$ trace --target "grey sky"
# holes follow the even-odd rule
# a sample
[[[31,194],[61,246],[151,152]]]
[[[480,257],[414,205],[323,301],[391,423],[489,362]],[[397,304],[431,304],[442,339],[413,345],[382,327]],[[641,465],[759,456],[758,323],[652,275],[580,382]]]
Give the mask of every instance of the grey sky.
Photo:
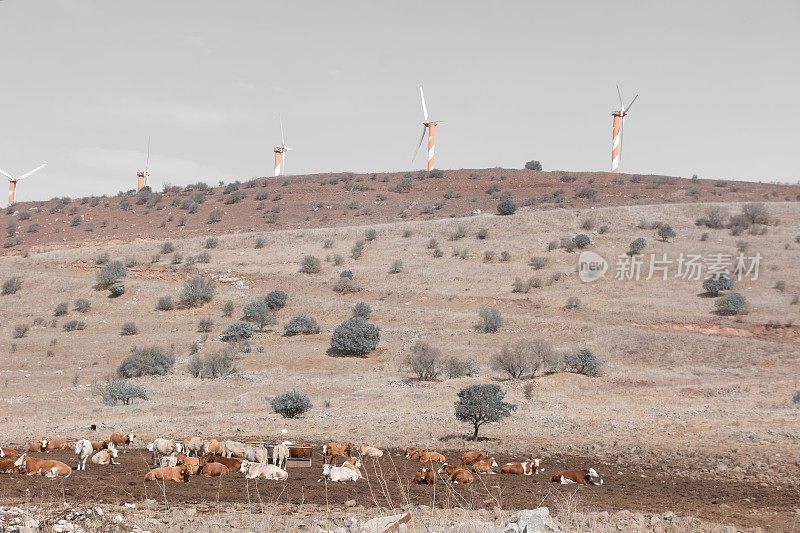
[[[612,112],[618,104],[614,84],[618,82],[626,96],[641,93],[626,122],[622,169],[628,172],[738,179],[797,181],[800,110],[800,1],[550,2],[516,1],[286,1],[136,0],[0,0],[0,168],[17,175],[47,160],[49,167],[19,185],[18,200],[109,193],[135,186],[135,171],[144,165],[146,137],[152,135],[151,171],[154,186],[271,175],[274,144],[279,142],[278,116],[282,114],[290,151],[286,171],[291,174],[337,171],[393,171],[424,167],[424,155],[411,166],[411,155],[423,126],[417,86],[423,82],[432,118],[444,121],[437,131],[437,168],[521,167],[527,159],[539,159],[547,170],[609,170]]]

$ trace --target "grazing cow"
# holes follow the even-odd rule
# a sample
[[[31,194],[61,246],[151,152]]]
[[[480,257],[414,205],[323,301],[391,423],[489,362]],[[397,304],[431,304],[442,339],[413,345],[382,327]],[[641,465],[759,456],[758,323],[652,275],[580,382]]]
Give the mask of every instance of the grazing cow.
[[[66,440],[62,439],[43,439],[43,441],[47,443],[44,447],[47,452],[51,450],[70,450],[70,445]]]
[[[412,455],[411,458],[420,462],[427,463],[436,462],[440,463],[444,463],[446,460],[445,456],[440,453],[424,450],[422,450]]]
[[[126,453],[128,446],[136,442],[136,436],[133,434],[123,434],[115,432],[111,434],[110,438],[110,442],[114,443],[117,448],[124,447],[123,453]]]
[[[91,457],[91,461],[93,464],[104,465],[118,465],[121,463],[114,461],[118,456],[118,451],[112,443],[108,448],[100,450]]]
[[[322,476],[318,481],[325,479],[334,482],[358,481],[360,474],[350,468],[333,466],[327,462],[323,466],[323,472]]]
[[[181,483],[189,482],[189,474],[187,468],[183,466],[179,467],[175,466],[176,467],[162,467],[151,470],[145,475],[144,480],[149,481],[161,480],[162,481],[171,481]]]
[[[290,455],[290,447],[289,447],[292,443],[288,441],[285,441],[273,447],[272,458],[273,464],[281,468],[286,469],[286,462]]]
[[[74,452],[78,457],[78,464],[76,470],[85,470],[87,460],[92,456],[93,450],[92,443],[87,439],[81,439],[74,444]]]
[[[436,471],[434,469],[422,468],[416,472],[413,479],[414,483],[431,485],[435,484],[437,477]]]
[[[482,474],[489,474],[493,475],[497,473],[491,469],[499,466],[493,456],[490,458],[481,460],[473,463],[472,468],[475,473]]]
[[[15,458],[19,456],[19,454],[15,449],[11,448],[0,448],[0,458]]]
[[[203,454],[204,442],[202,438],[196,437],[186,436],[183,440],[184,450],[186,454],[190,456],[197,457]]]
[[[379,458],[383,456],[383,451],[375,447],[364,444],[363,443],[360,449],[360,455],[368,457]]]
[[[190,457],[184,453],[180,453],[176,455],[177,463],[185,465],[189,471],[190,475],[196,475],[199,469],[200,465],[200,458],[196,457]]]
[[[224,447],[217,439],[212,439],[203,443],[202,452],[205,456],[206,455],[212,454],[221,456],[224,455]]]
[[[98,451],[109,448],[108,447],[108,441],[91,441],[93,451]]]
[[[234,457],[242,459],[244,458],[247,445],[243,443],[231,440],[227,440],[223,442],[224,451],[223,456],[230,458]]]
[[[581,470],[577,469],[563,470],[555,472],[551,478],[552,482],[564,484],[570,484],[575,483],[583,485],[603,485],[603,480],[602,479],[594,468],[590,468],[587,470]]]
[[[352,455],[353,447],[353,443],[338,443],[334,441],[331,441],[324,445],[323,444],[322,452],[325,464],[334,464],[333,462],[336,457],[341,457],[347,460]]]
[[[470,484],[474,482],[474,478],[473,474],[464,468],[453,465],[449,465],[445,462],[438,471],[439,476],[443,474],[455,484],[461,483],[462,484]]]
[[[220,476],[227,475],[231,472],[228,467],[223,464],[219,463],[206,463],[199,469],[199,474],[208,477],[215,477]]]
[[[24,452],[14,463],[19,471],[28,475],[44,475],[49,478],[54,478],[60,476],[69,477],[73,470],[66,464],[62,462],[54,460],[44,460],[30,457]]]
[[[159,464],[160,467],[174,467],[178,465],[178,452],[173,452],[172,454],[160,457]]]
[[[240,465],[239,472],[244,474],[246,479],[263,479],[280,481],[284,481],[288,479],[288,472],[274,465],[251,462],[244,460]]]
[[[234,472],[239,470],[242,462],[242,460],[237,458],[228,458],[222,457],[218,455],[210,455],[206,457],[206,463],[217,463],[225,465],[230,471]]]
[[[45,452],[47,448],[48,443],[47,439],[42,439],[37,442],[28,443],[25,448],[24,453],[33,452]]]
[[[524,475],[528,476],[539,473],[540,459],[536,458],[537,459],[529,459],[528,461],[520,462],[511,462],[504,464],[501,468],[501,473],[506,474]]]
[[[176,443],[173,439],[157,438],[155,440],[147,445],[147,450],[153,453],[153,464],[159,464],[162,457],[175,453],[180,452],[179,443]]]
[[[269,462],[269,453],[267,449],[262,446],[257,446],[255,447],[249,447],[245,448],[244,459],[250,462],[256,462],[265,464]]]
[[[489,453],[486,451],[465,451],[462,455],[461,459],[462,465],[467,466],[471,466],[475,463],[482,460],[489,458]]]

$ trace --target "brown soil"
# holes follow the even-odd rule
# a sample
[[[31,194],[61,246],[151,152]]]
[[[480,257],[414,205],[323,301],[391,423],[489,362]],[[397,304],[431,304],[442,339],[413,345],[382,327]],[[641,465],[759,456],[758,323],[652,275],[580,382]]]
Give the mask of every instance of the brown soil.
[[[305,504],[343,508],[346,501],[354,499],[358,506],[396,509],[412,504],[441,507],[492,508],[499,502],[506,511],[554,504],[560,497],[576,493],[582,506],[590,510],[614,512],[625,508],[660,514],[667,510],[713,522],[744,528],[760,527],[776,531],[789,531],[797,521],[796,508],[800,500],[797,485],[725,481],[704,476],[680,477],[669,474],[670,468],[663,464],[658,472],[638,464],[602,464],[591,458],[572,456],[552,456],[544,466],[546,472],[531,477],[503,475],[477,477],[472,486],[446,485],[440,481],[435,487],[415,485],[409,482],[421,464],[406,459],[398,453],[387,454],[377,463],[368,458],[364,470],[368,480],[343,484],[318,482],[322,459],[317,455],[312,468],[290,468],[289,482],[246,482],[240,474],[219,478],[193,477],[188,484],[170,483],[163,487],[156,482],[144,483],[143,478],[148,469],[149,454],[141,449],[120,456],[121,466],[105,467],[89,464],[85,472],[75,472],[67,479],[52,480],[36,476],[2,475],[3,504],[20,504],[63,500],[75,506],[109,503],[141,502],[148,498],[171,505],[210,505],[212,509],[216,503]],[[605,478],[602,486],[559,485],[549,482],[550,474],[559,467],[594,466]],[[74,454],[54,451],[46,456],[75,464]],[[498,456],[498,463],[512,458]]]

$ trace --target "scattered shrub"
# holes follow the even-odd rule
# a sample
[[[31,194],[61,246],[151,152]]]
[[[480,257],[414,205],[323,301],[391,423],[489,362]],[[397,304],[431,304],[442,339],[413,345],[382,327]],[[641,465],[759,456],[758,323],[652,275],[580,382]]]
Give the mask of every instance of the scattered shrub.
[[[525,169],[530,170],[536,171],[540,171],[542,170],[542,166],[540,162],[535,160],[532,160],[525,163]]]
[[[479,309],[478,316],[479,314],[479,321],[476,325],[476,329],[480,332],[485,333],[496,333],[502,325],[504,321],[501,313],[497,310],[493,308],[484,307]]]
[[[169,254],[175,251],[174,244],[168,241],[162,245],[160,252],[163,255]]]
[[[498,204],[497,209],[497,213],[502,216],[513,215],[517,209],[517,205],[509,198],[503,198]]]
[[[130,378],[145,376],[166,375],[173,366],[175,362],[175,356],[160,346],[150,346],[152,347],[138,348],[133,350],[131,354],[123,362],[119,367],[117,372],[119,377]]]
[[[55,307],[53,315],[57,317],[63,316],[67,314],[68,312],[68,304],[67,302],[64,302],[60,303]]]
[[[441,351],[427,342],[422,340],[417,340],[411,348],[411,353],[406,357],[406,362],[421,381],[435,381],[441,371],[442,358]]]
[[[773,288],[779,292],[784,293],[786,289],[786,282],[782,280],[778,280],[775,284]]]
[[[449,379],[454,379],[467,376],[470,377],[476,376],[480,370],[479,366],[476,360],[472,358],[461,359],[456,357],[447,357],[443,363],[443,373],[446,374]]]
[[[215,237],[210,237],[205,240],[204,245],[205,249],[213,249],[218,247],[219,242],[217,238]]]
[[[365,232],[364,236],[367,241],[373,241],[377,238],[378,234],[376,230],[372,228],[368,228]]]
[[[380,338],[380,328],[370,323],[365,319],[359,316],[355,316],[341,323],[334,331],[330,341],[331,350],[336,354],[346,355],[365,356],[376,348]]]
[[[643,237],[639,237],[630,243],[629,248],[627,255],[631,256],[640,254],[646,246],[646,241]]]
[[[296,390],[292,390],[277,395],[270,400],[270,405],[275,412],[286,418],[295,418],[309,411],[313,406],[308,396]]]
[[[12,338],[17,339],[25,337],[29,329],[29,324],[19,324],[15,325],[12,331]]]
[[[510,253],[506,251],[502,251],[500,254],[500,261],[502,262],[506,262],[510,261],[511,257]]]
[[[80,298],[74,301],[74,309],[79,312],[83,313],[87,313],[90,309],[91,305],[89,300],[84,298]]]
[[[66,332],[77,331],[84,330],[86,326],[85,322],[77,320],[71,320],[63,324],[63,330]]]
[[[719,298],[715,303],[717,313],[721,315],[736,315],[747,314],[749,310],[749,304],[744,296],[739,293],[730,293]]]
[[[351,293],[356,293],[361,291],[362,289],[351,277],[345,276],[340,276],[332,288],[335,292],[344,294]]]
[[[156,310],[163,311],[170,311],[174,309],[174,304],[173,300],[171,296],[163,296],[158,298],[156,306]]]
[[[741,215],[746,222],[750,225],[757,224],[766,226],[771,224],[772,220],[769,212],[765,204],[758,202],[753,202],[743,205],[742,208]]]
[[[584,230],[590,231],[594,228],[596,224],[596,219],[592,216],[590,216],[583,219],[580,224],[580,228]]]
[[[143,387],[133,383],[125,379],[113,378],[109,378],[105,382],[93,384],[93,393],[101,397],[105,405],[112,406],[117,406],[120,402],[124,405],[130,405],[133,399],[149,400],[150,395],[149,391]]]
[[[133,322],[128,321],[124,323],[121,329],[121,336],[130,336],[138,334],[138,329],[137,325]]]
[[[426,246],[429,249],[435,249],[439,247],[439,243],[438,242],[435,238],[431,238],[428,242]]]
[[[712,206],[707,212],[705,216],[697,219],[695,223],[699,226],[703,226],[714,229],[724,228],[727,223],[729,216],[728,210],[720,206]]]
[[[580,307],[581,303],[579,298],[575,297],[569,297],[565,305],[565,309],[568,310],[576,309]]]
[[[273,290],[267,294],[264,298],[265,303],[266,303],[270,310],[275,311],[282,309],[285,306],[288,299],[288,295],[286,292],[279,290]]]
[[[260,249],[264,247],[266,243],[266,238],[262,236],[257,236],[259,237],[256,237],[254,246],[256,249]]]
[[[658,237],[664,242],[668,242],[670,238],[674,238],[677,234],[671,226],[667,224],[663,224],[658,228],[657,233]]]
[[[461,390],[458,394],[458,400],[455,404],[455,415],[458,420],[473,424],[474,432],[471,440],[477,440],[480,427],[487,422],[496,422],[511,415],[516,409],[515,405],[503,401],[504,393],[497,384],[482,384],[480,385],[471,385]]]
[[[463,226],[459,225],[451,234],[449,237],[449,241],[457,241],[467,236],[467,229]]]
[[[229,300],[224,304],[222,312],[223,313],[223,317],[230,317],[233,315],[234,309],[234,305],[232,301]]]
[[[602,369],[602,361],[592,352],[587,347],[582,347],[574,354],[568,354],[564,356],[563,364],[566,371],[593,377],[601,375]]]
[[[396,274],[402,272],[403,268],[403,264],[401,260],[399,259],[398,259],[394,261],[390,267],[388,272],[391,274]]]
[[[351,257],[356,260],[360,258],[363,253],[365,246],[365,240],[358,240],[353,246],[351,250]]]
[[[127,276],[127,270],[124,264],[120,260],[116,260],[109,263],[99,270],[96,275],[96,284],[97,288],[104,289],[110,286],[121,279]]]
[[[793,396],[793,403],[797,405],[800,405],[800,390],[797,391],[796,390]]]
[[[320,327],[314,318],[303,314],[292,316],[284,326],[284,334],[287,336],[317,334],[321,331]]]
[[[352,317],[360,317],[366,319],[368,319],[372,312],[371,306],[367,303],[362,301],[355,304],[352,310]]]
[[[243,321],[237,321],[225,328],[219,336],[219,339],[224,342],[235,341],[237,342],[242,340],[251,338],[254,332],[254,328],[251,323]]]
[[[195,354],[190,357],[187,366],[188,373],[194,377],[202,379],[215,379],[225,377],[236,373],[238,370],[235,363],[236,357],[236,353],[234,349],[228,347],[221,350],[215,351],[204,357],[199,356]]]
[[[585,188],[578,189],[575,194],[575,198],[580,198],[592,200],[596,198],[597,194],[594,188],[588,187],[583,187]]]
[[[214,287],[212,282],[209,278],[198,276],[185,283],[179,295],[179,301],[182,306],[191,308],[198,307],[212,300],[214,292]]]
[[[550,344],[541,340],[521,340],[509,345],[504,345],[501,351],[495,355],[492,361],[492,367],[496,370],[504,372],[512,379],[520,379],[527,376],[535,377],[538,372],[546,370],[548,365],[552,365],[554,352]]]
[[[208,215],[207,224],[212,224],[220,222],[222,219],[222,215],[221,211],[217,209],[213,209]]]
[[[243,308],[243,318],[248,321],[258,325],[260,330],[263,330],[266,325],[273,325],[277,323],[277,320],[273,312],[264,299],[260,299],[247,303]]]
[[[110,256],[109,252],[105,251],[100,254],[99,254],[95,260],[96,265],[103,265],[107,264],[110,260]]]
[[[705,289],[706,293],[712,296],[718,296],[721,291],[726,290],[733,290],[733,283],[730,277],[724,273],[719,273],[706,278],[703,283],[703,288]]]
[[[108,288],[109,292],[109,297],[114,298],[118,297],[124,294],[125,292],[125,286],[121,284],[117,284],[119,285],[114,285]]]
[[[585,234],[578,234],[573,237],[572,242],[575,247],[581,249],[588,247],[591,243],[591,239]]]

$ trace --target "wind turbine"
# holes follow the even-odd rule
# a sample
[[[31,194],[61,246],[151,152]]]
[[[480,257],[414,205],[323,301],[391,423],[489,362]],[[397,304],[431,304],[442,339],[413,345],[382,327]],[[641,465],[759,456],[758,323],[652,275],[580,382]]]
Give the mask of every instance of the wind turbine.
[[[417,147],[411,162],[414,161],[427,131],[428,135],[428,151],[427,170],[430,171],[434,168],[435,154],[435,131],[438,121],[429,120],[428,112],[425,101],[423,89],[420,85],[420,92],[422,104],[424,120],[423,123],[423,130]]]
[[[282,174],[283,166],[283,160],[285,159],[287,150],[288,151],[292,149],[285,145],[284,133],[282,123],[282,119],[278,119],[280,120],[281,136],[281,145],[274,147],[274,176],[279,176]]]
[[[611,173],[620,173],[619,169],[621,162],[622,144],[622,140],[624,124],[624,118],[638,97],[638,93],[626,108],[624,104],[618,84],[616,87],[619,98],[620,106],[619,110],[612,113],[613,119],[612,163]]]
[[[150,146],[150,138],[148,135],[147,149],[147,153],[146,166],[144,171],[137,172],[137,191],[139,191],[145,187],[150,187],[149,176],[150,178],[149,168]]]
[[[48,165],[45,163],[16,178],[14,178],[9,174],[1,169],[0,168],[0,173],[7,177],[9,181],[8,205],[10,206],[14,204],[16,199],[16,188],[17,182],[33,174]]]

